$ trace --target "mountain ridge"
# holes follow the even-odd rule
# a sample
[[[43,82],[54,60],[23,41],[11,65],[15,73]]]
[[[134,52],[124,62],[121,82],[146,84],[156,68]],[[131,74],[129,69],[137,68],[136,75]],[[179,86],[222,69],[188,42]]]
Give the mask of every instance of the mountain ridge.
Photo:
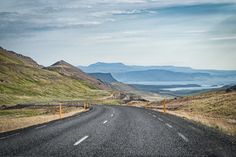
[[[163,70],[167,70],[175,72],[196,73],[194,72],[197,72],[208,73],[216,75],[220,73],[225,73],[229,74],[230,73],[235,73],[236,75],[236,70],[223,70],[205,69],[195,69],[190,67],[184,66],[174,66],[170,65],[158,66],[149,66],[131,65],[127,65],[119,62],[115,63],[110,63],[100,62],[96,62],[98,63],[91,64],[87,66],[77,66],[79,67],[84,71],[88,73],[94,73],[98,72],[113,73],[127,72],[134,71],[139,71],[155,69]]]
[[[50,66],[44,68],[53,71],[57,71],[59,73],[66,76],[82,80],[83,81],[87,82],[101,89],[109,89],[109,86],[101,81],[87,74],[78,68],[74,66],[63,60],[61,60],[55,63]]]
[[[1,48],[0,53],[0,105],[13,105],[21,103],[44,102],[67,100],[73,101],[74,100],[83,100],[100,98],[111,94],[106,90],[102,90],[91,83],[86,81],[64,75],[55,70],[48,70],[47,67],[41,68],[38,63],[31,58],[20,54],[14,53],[5,49]],[[64,73],[68,69],[63,67]],[[62,66],[65,63],[60,62]],[[59,65],[58,62],[54,67]],[[61,69],[60,65],[58,69]],[[67,66],[71,64],[68,63]]]
[[[109,83],[109,84],[118,82],[112,75],[111,73],[88,73],[89,75],[98,79],[102,81],[103,82]]]
[[[101,72],[106,73],[111,73],[115,79],[121,82],[132,83],[138,82],[159,81],[195,81],[194,83],[201,81],[201,83],[206,84],[210,83],[217,84],[230,84],[235,83],[236,77],[236,70],[204,70],[194,69],[190,67],[165,66],[146,66],[126,65],[122,63],[103,63],[99,62],[88,66],[82,66],[81,69],[86,72],[89,73],[97,73]]]
[[[43,66],[40,65],[35,61],[31,58],[27,56],[25,56],[21,54],[17,53],[13,51],[9,51],[1,47],[0,48],[0,63],[3,64],[15,64],[27,66],[38,68],[42,68]]]

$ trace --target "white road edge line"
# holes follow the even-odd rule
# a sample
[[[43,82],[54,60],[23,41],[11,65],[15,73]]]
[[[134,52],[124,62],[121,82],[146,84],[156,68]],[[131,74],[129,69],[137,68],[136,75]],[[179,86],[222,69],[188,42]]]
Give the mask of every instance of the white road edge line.
[[[8,138],[14,136],[19,135],[21,133],[16,133],[14,134],[13,134],[3,137],[0,138],[0,140]]]
[[[108,122],[106,119],[103,123],[104,124]]]
[[[46,127],[48,125],[44,125],[40,126],[35,128],[36,129],[38,129]]]
[[[167,123],[166,124],[169,128],[173,128],[171,127],[173,126]]]
[[[76,146],[88,138],[90,136],[84,136],[84,137],[80,139],[80,140],[75,143],[74,142],[74,146]]]
[[[156,117],[156,115],[153,115],[153,117]]]
[[[158,119],[163,122],[163,119],[159,118]]]
[[[182,134],[178,132],[178,134],[184,141],[188,142],[189,141],[188,138],[187,138]]]

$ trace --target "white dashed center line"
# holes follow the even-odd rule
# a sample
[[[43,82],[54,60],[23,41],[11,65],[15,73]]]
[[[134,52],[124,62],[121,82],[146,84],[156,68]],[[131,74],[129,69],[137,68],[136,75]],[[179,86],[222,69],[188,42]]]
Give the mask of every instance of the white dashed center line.
[[[188,142],[189,141],[188,138],[187,138],[182,134],[178,132],[178,134],[184,141]]]
[[[173,128],[171,127],[173,126],[167,123],[166,124],[169,128]]]
[[[21,133],[17,133],[3,137],[0,138],[0,140],[8,138],[14,136],[19,135]]]
[[[115,115],[111,114],[111,118],[112,117]]]
[[[156,115],[154,115],[152,116],[156,118]]]
[[[76,146],[88,138],[90,136],[84,136],[84,137],[80,139],[80,140],[75,143],[74,142],[74,146]]]
[[[159,118],[158,119],[163,122],[163,119]]]
[[[106,119],[103,123],[104,124],[108,122]]]

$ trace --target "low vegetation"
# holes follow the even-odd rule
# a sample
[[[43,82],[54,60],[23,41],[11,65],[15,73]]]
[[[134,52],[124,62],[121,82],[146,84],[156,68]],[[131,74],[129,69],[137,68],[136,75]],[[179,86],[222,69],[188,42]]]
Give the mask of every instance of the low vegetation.
[[[96,99],[96,98],[105,96],[109,94],[107,91],[97,89],[93,89],[89,88],[86,84],[81,81],[63,76],[55,72],[50,72],[46,70],[31,68],[33,67],[25,67],[17,65],[6,65],[8,66],[1,65],[0,70],[1,79],[0,86],[0,105],[12,105],[20,103],[45,102],[49,102],[55,100],[83,100],[88,98],[92,98]]]
[[[34,125],[40,124],[55,120],[60,118],[59,111],[59,106],[57,105],[16,105],[18,106],[10,107],[6,107],[5,109],[1,109],[0,112],[0,132],[10,131],[13,130],[28,127]],[[84,111],[86,111],[82,106],[74,105],[76,106],[71,106],[63,105],[62,108],[62,118],[74,115]]]
[[[227,92],[222,90],[223,91],[217,91],[204,93],[197,95],[193,96],[189,96],[183,97],[167,100],[167,105],[168,113],[174,114],[178,116],[184,117],[204,124],[209,126],[214,127],[224,132],[232,135],[236,135],[236,91]],[[161,102],[153,102],[145,105],[145,107],[153,109],[162,110],[163,106]]]
[[[49,67],[42,67],[29,57],[18,54],[14,52],[8,51],[0,47],[0,132],[13,130],[47,122],[60,118],[59,113],[59,104],[63,104],[63,116],[66,117],[84,111],[83,106],[84,103],[109,104],[117,104],[121,102],[117,99],[113,99],[110,87],[99,80],[88,75],[79,69],[62,60]]]
[[[0,48],[0,105],[12,105],[26,103],[45,103],[54,101],[69,100],[78,100],[95,99],[99,98],[104,97],[110,94],[108,90],[102,90],[90,82],[77,78],[64,75],[56,71],[51,71],[43,68],[30,58],[13,52],[8,51],[4,49]],[[81,72],[81,76],[82,73],[84,78],[86,74]],[[78,75],[80,75],[79,70]]]

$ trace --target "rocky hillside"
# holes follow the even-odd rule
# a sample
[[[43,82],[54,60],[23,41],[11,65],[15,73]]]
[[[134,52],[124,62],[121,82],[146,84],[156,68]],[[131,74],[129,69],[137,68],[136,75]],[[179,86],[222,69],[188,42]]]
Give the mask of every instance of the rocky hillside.
[[[113,78],[113,76],[109,73],[89,73],[89,75],[98,79],[106,83],[110,83],[108,84],[119,82],[117,80]]]

